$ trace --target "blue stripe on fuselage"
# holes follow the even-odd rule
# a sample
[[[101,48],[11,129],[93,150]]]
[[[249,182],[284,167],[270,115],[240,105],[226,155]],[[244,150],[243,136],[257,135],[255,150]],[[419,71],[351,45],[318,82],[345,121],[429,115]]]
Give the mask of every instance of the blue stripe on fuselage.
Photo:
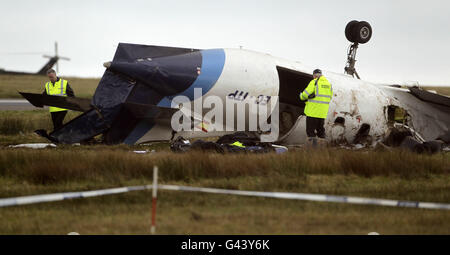
[[[164,97],[157,105],[163,107],[171,107],[171,103],[173,99],[177,96],[182,95],[188,97],[192,101],[197,98],[194,98],[194,88],[202,88],[202,96],[206,94],[215,84],[219,78],[222,73],[225,62],[225,53],[223,49],[211,49],[209,50],[201,50],[202,60],[202,64],[200,74],[191,86],[190,86],[184,91],[177,95],[168,97]],[[124,141],[124,143],[129,144],[134,144],[154,126],[154,123],[150,123],[145,120],[141,120],[134,129]]]
[[[164,97],[158,104],[158,106],[171,107],[171,102],[175,97],[180,95],[188,97],[192,101],[197,98],[194,98],[194,88],[202,88],[202,96],[208,92],[215,84],[222,73],[225,62],[225,53],[223,49],[211,49],[209,50],[204,50],[200,51],[202,56],[202,63],[201,70],[200,74],[191,86],[184,91],[177,95],[168,97]]]

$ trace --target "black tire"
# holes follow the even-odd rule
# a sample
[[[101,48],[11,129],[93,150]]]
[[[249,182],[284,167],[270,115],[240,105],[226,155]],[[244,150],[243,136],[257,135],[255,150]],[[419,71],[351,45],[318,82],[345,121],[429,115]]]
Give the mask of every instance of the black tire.
[[[355,40],[352,42],[357,42],[362,44],[366,43],[371,39],[372,33],[372,29],[369,23],[365,21],[361,21],[359,22],[353,26],[353,37],[351,37]]]
[[[354,20],[352,21],[350,21],[346,26],[345,31],[345,35],[348,41],[349,40],[351,42],[356,42],[355,40],[354,31],[353,33],[355,25],[358,24],[358,21]]]

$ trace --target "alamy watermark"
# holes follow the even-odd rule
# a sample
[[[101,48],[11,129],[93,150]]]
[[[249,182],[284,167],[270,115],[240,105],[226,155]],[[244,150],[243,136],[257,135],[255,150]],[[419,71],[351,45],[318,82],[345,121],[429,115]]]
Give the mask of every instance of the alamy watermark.
[[[237,90],[224,98],[212,95],[203,98],[202,88],[194,88],[194,102],[185,96],[177,96],[171,100],[171,108],[179,108],[180,110],[173,114],[171,121],[171,126],[174,131],[198,131],[209,132],[232,131],[247,131],[261,133],[260,138],[262,142],[273,142],[277,140],[279,135],[279,112],[278,97],[261,95],[257,96],[249,96],[249,93]]]

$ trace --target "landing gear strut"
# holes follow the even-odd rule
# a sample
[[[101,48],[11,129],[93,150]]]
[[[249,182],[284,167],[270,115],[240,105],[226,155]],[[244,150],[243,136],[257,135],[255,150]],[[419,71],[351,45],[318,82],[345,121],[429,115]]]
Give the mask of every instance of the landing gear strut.
[[[370,39],[372,35],[372,29],[369,23],[364,21],[359,21],[353,20],[347,24],[345,31],[346,38],[352,43],[349,48],[347,55],[347,63],[344,69],[346,74],[350,74],[353,78],[356,74],[356,76],[359,80],[360,78],[355,68],[356,58],[356,54],[358,47],[360,43],[362,44],[367,43]]]
[[[347,63],[345,68],[344,69],[346,74],[348,74],[352,76],[353,77],[356,75],[357,78],[360,79],[360,77],[357,72],[355,68],[355,64],[356,60],[355,58],[359,43],[353,43],[349,48],[347,55]]]

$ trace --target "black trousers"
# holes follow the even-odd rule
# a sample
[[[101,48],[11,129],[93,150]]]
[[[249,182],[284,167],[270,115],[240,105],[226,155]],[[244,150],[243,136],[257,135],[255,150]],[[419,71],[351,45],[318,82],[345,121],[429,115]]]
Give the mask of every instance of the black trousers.
[[[306,132],[308,137],[314,137],[325,138],[324,119],[320,118],[308,117],[307,115],[306,124]]]
[[[60,111],[56,112],[51,112],[51,114],[54,130],[55,130],[62,126],[63,125],[63,121],[67,113],[67,111]]]

